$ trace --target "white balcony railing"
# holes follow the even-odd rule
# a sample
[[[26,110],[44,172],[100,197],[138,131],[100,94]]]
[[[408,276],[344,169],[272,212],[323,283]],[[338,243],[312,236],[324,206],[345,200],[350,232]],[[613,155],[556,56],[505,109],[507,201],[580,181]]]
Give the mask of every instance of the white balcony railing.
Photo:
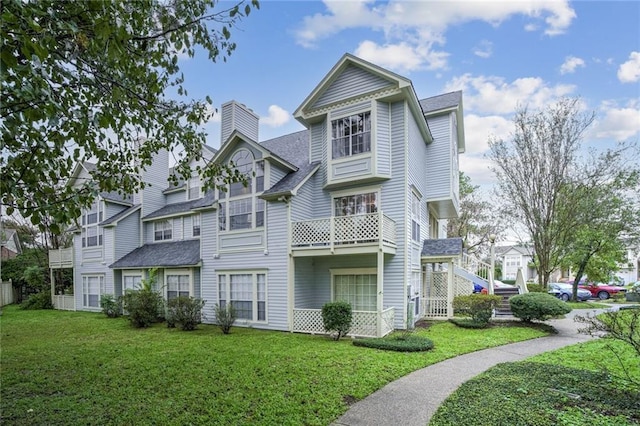
[[[396,224],[393,220],[381,212],[374,213],[324,218],[293,222],[291,226],[292,248],[320,248],[333,247],[338,245],[374,243],[395,247],[396,231]]]
[[[49,268],[54,269],[69,268],[73,268],[73,248],[72,247],[68,248],[62,249],[49,250]]]
[[[374,311],[353,311],[353,315],[352,326],[349,331],[348,335],[354,337],[382,337],[394,330],[394,323],[395,309],[392,306],[379,313]],[[325,334],[323,323],[321,309],[293,309],[293,331],[297,332],[313,334]]]

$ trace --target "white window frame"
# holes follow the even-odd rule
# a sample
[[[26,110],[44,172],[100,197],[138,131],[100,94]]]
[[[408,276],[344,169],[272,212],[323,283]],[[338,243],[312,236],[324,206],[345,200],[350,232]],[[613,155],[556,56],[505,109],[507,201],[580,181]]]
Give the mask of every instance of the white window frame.
[[[412,200],[411,205],[411,239],[415,242],[420,243],[421,239],[421,197],[416,191],[412,190],[411,193]]]
[[[103,222],[104,208],[102,200],[96,199],[89,208],[83,210],[81,220],[81,242],[83,248],[101,247],[103,244],[103,230],[99,223]],[[95,238],[95,244],[89,244],[89,238]],[[90,217],[95,215],[95,219],[90,222]]]
[[[375,298],[373,305],[369,304],[370,307],[373,306],[373,310],[367,309],[358,309],[360,306],[356,303],[355,305],[351,300],[346,300],[347,302],[351,303],[353,311],[377,312],[377,304],[379,295],[377,293],[377,268],[343,268],[338,269],[330,269],[331,281],[331,301],[345,300],[344,299],[338,299],[336,288],[336,276],[374,276],[376,280],[374,292]]]
[[[354,212],[349,214],[336,215],[336,200],[351,197],[365,196],[371,194],[375,194],[374,209],[367,208],[367,210],[374,210],[369,213],[378,213],[381,209],[381,192],[380,187],[363,187],[356,190],[336,191],[331,193],[331,208],[332,216],[345,216],[359,214],[370,214],[365,211],[364,213],[359,213],[355,211],[357,207],[357,202],[354,206]]]
[[[100,299],[105,290],[105,274],[82,274],[82,306],[86,308],[95,309],[100,309]],[[92,279],[97,279],[98,281],[97,306],[92,306],[89,297],[95,293],[90,293],[89,280]]]
[[[198,213],[192,216],[192,237],[200,237],[201,233],[201,215]]]
[[[331,117],[329,124],[329,133],[330,137],[329,146],[331,156],[329,157],[333,160],[348,158],[363,154],[370,154],[373,150],[373,116],[371,107],[367,109],[341,116]],[[353,120],[358,118],[361,115],[368,116],[368,131],[366,127],[367,119],[364,122],[362,131],[354,133],[349,132],[349,135],[338,135],[338,123],[349,119],[349,127],[353,126]],[[337,141],[342,139],[348,139],[348,149],[341,153],[338,150]],[[354,153],[354,142],[356,137],[361,137],[362,141],[363,149]]]
[[[228,271],[220,271],[217,275],[218,289],[218,303],[222,308],[229,302],[233,303],[231,287],[232,276],[247,275],[251,277],[251,318],[242,318],[238,317],[238,320],[245,321],[248,323],[268,323],[268,277],[267,270],[230,270]],[[262,303],[264,307],[262,310],[264,314],[264,318],[260,318],[260,304]],[[237,302],[247,302],[250,300],[234,300]],[[263,277],[263,281],[259,282],[259,276]]]
[[[138,270],[134,270],[130,271],[124,271],[122,274],[122,293],[124,294],[128,289],[133,290],[139,290],[140,288],[142,279],[144,279],[144,275],[142,271]],[[131,278],[133,282],[131,286],[127,286],[127,278]]]
[[[166,300],[169,300],[169,292],[171,291],[169,282],[168,277],[171,276],[188,277],[188,296],[194,296],[194,288],[193,271],[190,269],[165,269],[163,274],[164,282],[164,296]],[[176,290],[178,296],[180,296],[181,290],[179,286]]]
[[[226,191],[218,190],[218,194],[220,201],[218,207],[218,232],[241,232],[264,228],[266,219],[266,202],[258,197],[264,190],[267,178],[267,163],[262,159],[256,159],[252,151],[243,147],[233,153],[230,161],[246,152],[251,157],[251,161],[240,165],[239,171],[245,174],[248,180],[248,187],[241,187],[242,183],[227,184]],[[245,220],[234,222],[233,218],[242,218]]]
[[[173,239],[173,219],[166,219],[164,220],[160,220],[153,222],[153,230],[154,236],[153,241],[169,241]],[[158,232],[161,232],[161,238],[158,238]],[[162,225],[162,229],[159,229],[160,225]],[[168,236],[166,235],[168,230]]]
[[[201,181],[200,176],[196,174],[196,175],[191,177],[187,182],[187,200],[193,200],[198,199],[202,197],[202,185]]]

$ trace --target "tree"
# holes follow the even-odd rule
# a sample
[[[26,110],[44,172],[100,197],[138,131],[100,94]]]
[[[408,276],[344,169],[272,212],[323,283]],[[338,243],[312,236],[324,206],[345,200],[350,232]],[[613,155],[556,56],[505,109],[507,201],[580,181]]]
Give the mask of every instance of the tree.
[[[447,235],[449,238],[456,237],[462,238],[464,246],[468,251],[475,251],[487,245],[490,234],[499,234],[504,228],[502,220],[498,216],[493,214],[493,210],[490,203],[481,199],[478,192],[478,186],[472,185],[470,177],[463,172],[459,172],[459,181],[460,213],[458,217],[453,219],[449,219],[447,226]]]
[[[515,218],[523,223],[530,235],[536,256],[536,267],[540,285],[546,287],[550,275],[560,264],[563,243],[567,240],[570,231],[564,218],[560,217],[560,195],[577,160],[577,152],[584,133],[594,120],[594,114],[585,114],[580,111],[578,99],[563,99],[539,112],[531,112],[526,107],[518,109],[514,117],[515,130],[509,140],[493,139],[489,141],[490,150],[488,156],[493,162],[493,169],[498,179],[498,190],[509,210]]]
[[[573,288],[573,299],[577,297],[578,284],[585,273],[593,281],[606,282],[612,272],[618,269],[618,264],[626,260],[627,244],[636,244],[640,236],[640,172],[636,167],[621,167],[623,151],[608,152],[585,163],[573,181],[568,183],[561,193],[563,202],[560,208],[567,210],[562,216],[575,218],[571,238],[565,241],[562,263],[563,267],[571,267],[576,272]]]
[[[215,0],[55,1],[2,0],[1,51],[1,74],[0,130],[2,137],[2,154],[0,158],[2,203],[10,216],[15,209],[35,225],[42,226],[42,220],[49,211],[54,221],[49,225],[54,232],[80,215],[81,209],[88,206],[100,191],[131,194],[145,185],[139,179],[141,169],[151,164],[153,154],[162,149],[172,151],[181,143],[184,147],[184,155],[177,168],[181,174],[187,175],[187,159],[198,156],[206,137],[200,125],[211,116],[211,99],[188,99],[178,61],[179,55],[194,56],[197,48],[203,50],[213,62],[226,59],[236,48],[230,33],[252,9],[260,7],[257,0],[243,0],[228,7]],[[97,163],[92,182],[79,190],[66,184],[76,162],[90,160]],[[226,165],[210,165],[201,173],[206,186],[243,179]]]

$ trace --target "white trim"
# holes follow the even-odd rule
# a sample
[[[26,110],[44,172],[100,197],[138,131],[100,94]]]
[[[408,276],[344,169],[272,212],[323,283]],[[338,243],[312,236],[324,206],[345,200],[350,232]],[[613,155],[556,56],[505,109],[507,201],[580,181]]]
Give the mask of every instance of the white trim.
[[[376,185],[374,186],[366,186],[341,190],[334,191],[330,191],[329,193],[331,200],[331,210],[333,213],[333,199],[352,195],[357,195],[375,192],[378,192],[377,196],[380,197],[381,185]],[[380,210],[380,205],[378,205],[378,209]],[[378,204],[380,200],[378,197]]]
[[[168,291],[169,291],[168,287],[167,276],[172,275],[184,276],[187,275],[189,276],[189,295],[194,297],[195,289],[194,291],[193,268],[181,268],[179,269],[164,269],[163,272],[164,288],[163,295],[166,300],[168,300]]]
[[[235,321],[244,324],[268,324],[269,320],[268,274],[268,268],[241,269],[233,269],[225,270],[219,269],[215,271],[216,277],[216,289],[217,299],[216,303],[220,303],[220,296],[219,292],[220,288],[219,276],[225,276],[225,292],[226,296],[225,303],[231,303],[231,275],[251,275],[252,285],[252,311],[253,319],[240,318]],[[265,307],[264,312],[265,316],[264,320],[257,319],[259,313],[258,302],[258,283],[257,276],[264,275],[264,299]]]

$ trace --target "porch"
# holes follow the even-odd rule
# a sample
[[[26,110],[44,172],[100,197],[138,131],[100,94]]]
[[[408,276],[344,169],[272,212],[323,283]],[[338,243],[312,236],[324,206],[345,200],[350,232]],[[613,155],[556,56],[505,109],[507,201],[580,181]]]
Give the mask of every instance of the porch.
[[[291,239],[291,251],[294,256],[310,256],[355,253],[375,252],[379,250],[385,253],[396,254],[396,222],[381,212],[373,213],[331,217],[292,222],[290,231]]]
[[[68,247],[70,248],[49,250],[49,269],[57,269],[72,268],[74,267],[73,256],[73,247]]]
[[[74,295],[52,295],[52,302],[55,309],[60,310],[75,311],[75,299]]]
[[[394,330],[394,325],[395,309],[391,307],[380,312],[370,311],[353,311],[353,319],[352,326],[348,334],[350,337],[382,337],[388,334]],[[298,332],[312,334],[325,334],[322,318],[322,309],[297,309],[293,308],[293,332]]]

